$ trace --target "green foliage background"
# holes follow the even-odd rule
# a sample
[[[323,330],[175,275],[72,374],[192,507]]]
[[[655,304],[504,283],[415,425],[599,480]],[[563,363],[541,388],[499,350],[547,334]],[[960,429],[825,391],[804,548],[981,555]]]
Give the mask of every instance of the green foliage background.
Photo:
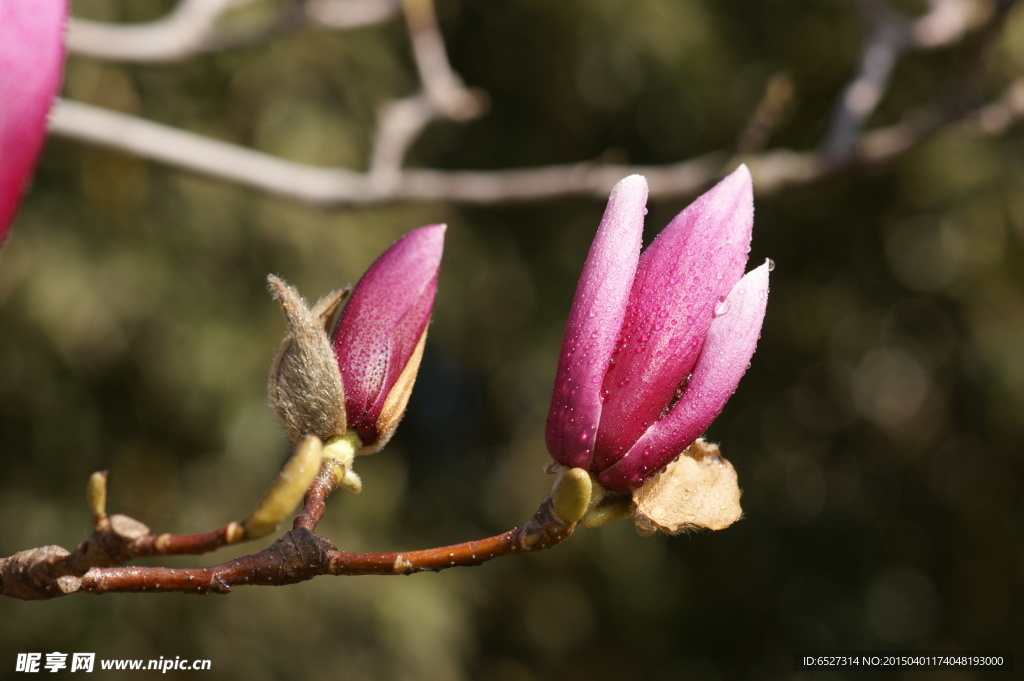
[[[768,315],[758,353],[738,392],[709,433],[739,470],[746,518],[723,532],[640,539],[626,523],[580,534],[552,551],[444,573],[403,577],[324,578],[285,588],[239,588],[227,597],[116,595],[0,604],[0,677],[13,674],[16,652],[96,652],[99,658],[210,658],[215,678],[412,680],[791,679],[794,650],[1022,650],[1024,555],[1021,542],[1024,423],[1024,130],[998,139],[943,133],[890,167],[758,199],[752,260],[775,259]],[[245,514],[288,452],[264,398],[265,375],[284,328],[265,287],[266,273],[278,273],[311,298],[353,281],[393,239],[421,224],[448,222],[446,252],[424,366],[405,420],[388,450],[359,462],[363,495],[333,498],[321,531],[343,549],[386,550],[433,546],[500,532],[528,518],[547,491],[543,426],[564,319],[603,204],[581,199],[492,208],[421,203],[329,211],[266,196],[63,139],[49,140],[33,187],[0,256],[0,555],[54,542],[71,548],[89,532],[83,485],[92,470],[110,470],[112,511],[129,513],[160,531],[200,531]],[[852,1],[699,0],[446,0],[438,7],[454,68],[492,98],[489,115],[469,124],[438,123],[413,147],[411,164],[445,168],[507,168],[596,158],[660,164],[732,146],[773,73],[790,74],[797,96],[771,143],[801,150],[817,145],[864,36]],[[71,57],[65,95],[304,162],[363,168],[379,104],[417,86],[403,25],[397,21],[349,32],[301,31],[266,44],[163,65],[123,65]],[[946,92],[965,51],[957,47],[904,59],[872,125],[892,122]],[[1024,70],[1024,11],[1016,10],[994,53],[980,91],[989,95]],[[115,21],[153,20],[174,5],[168,0],[76,0],[77,15]],[[650,204],[648,239],[687,203],[665,200]],[[175,562],[215,564],[243,550]],[[967,670],[927,678],[985,678]]]

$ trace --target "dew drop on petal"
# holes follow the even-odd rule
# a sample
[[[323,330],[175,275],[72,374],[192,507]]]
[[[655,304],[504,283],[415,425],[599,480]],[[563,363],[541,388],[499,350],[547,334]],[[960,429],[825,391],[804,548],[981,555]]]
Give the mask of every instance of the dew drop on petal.
[[[774,260],[770,259],[768,259],[768,271],[773,271],[775,268],[775,264]]]

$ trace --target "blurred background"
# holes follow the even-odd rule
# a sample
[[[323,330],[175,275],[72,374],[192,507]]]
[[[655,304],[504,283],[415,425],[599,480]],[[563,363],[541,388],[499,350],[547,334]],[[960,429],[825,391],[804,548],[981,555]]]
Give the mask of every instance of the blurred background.
[[[549,552],[500,559],[481,567],[405,577],[325,578],[282,588],[239,588],[226,597],[115,595],[0,604],[0,677],[13,675],[16,652],[95,652],[99,658],[208,658],[216,679],[324,678],[383,681],[848,678],[792,671],[799,650],[1013,650],[1024,651],[1024,494],[1024,129],[994,137],[947,130],[889,164],[757,197],[752,263],[775,259],[770,302],[759,349],[737,393],[708,433],[740,473],[745,519],[724,531],[641,539],[627,522],[583,532]],[[90,532],[83,488],[92,470],[110,470],[110,510],[138,517],[157,531],[200,532],[246,514],[289,451],[264,395],[266,373],[284,329],[264,279],[276,272],[311,299],[355,280],[387,245],[414,226],[449,224],[435,312],[420,377],[399,433],[384,452],[358,461],[364,493],[332,498],[320,531],[343,549],[379,551],[430,547],[499,533],[528,519],[548,490],[543,428],[564,320],[604,203],[587,197],[482,207],[419,201],[329,211],[54,136],[0,257],[0,555],[53,542],[71,548]],[[818,146],[866,36],[854,1],[711,0],[440,0],[437,10],[453,69],[491,100],[487,114],[468,123],[436,122],[410,148],[409,166],[493,170],[596,159],[659,165],[735,146],[772,77],[787,78],[793,93],[767,144],[804,151]],[[379,106],[418,87],[403,19],[395,18],[348,32],[305,28],[266,42],[161,64],[132,64],[70,56],[63,95],[313,165],[366,168]],[[902,58],[870,126],[890,124],[943,96],[969,51],[970,40]],[[984,100],[1024,73],[1024,10],[1011,12],[976,83]],[[75,16],[113,22],[150,22],[173,8],[171,0],[74,0]],[[647,241],[693,197],[650,202]],[[976,679],[985,672],[962,671],[874,674],[879,678]],[[262,547],[257,545],[166,563],[209,566]],[[925,4],[908,1],[896,7],[913,15]]]

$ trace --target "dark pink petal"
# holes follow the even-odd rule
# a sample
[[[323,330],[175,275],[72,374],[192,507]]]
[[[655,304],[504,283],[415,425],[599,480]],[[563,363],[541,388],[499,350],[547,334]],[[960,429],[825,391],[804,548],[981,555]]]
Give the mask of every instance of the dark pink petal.
[[[0,0],[0,242],[6,233],[36,162],[44,140],[47,113],[61,83],[64,56],[63,35],[68,8],[65,0]]]
[[[617,462],[652,424],[661,418],[684,385],[699,355],[715,309],[743,274],[750,246],[753,217],[752,181],[746,166],[742,166],[692,203],[671,222],[641,255],[614,361],[603,382],[605,401],[594,454],[594,470],[602,470]]]
[[[728,295],[711,324],[688,386],[677,403],[666,416],[648,429],[623,458],[600,474],[599,479],[609,489],[624,491],[635,488],[648,476],[668,464],[699,437],[718,415],[734,391],[747,368],[756,346],[766,309],[770,263],[766,262],[743,277]]]
[[[340,316],[332,340],[342,377],[348,425],[357,431],[364,444],[369,445],[377,438],[376,423],[388,394],[408,362],[428,323],[437,287],[437,275],[443,248],[445,225],[430,225],[410,232],[397,241],[375,261],[357,284]]]
[[[563,465],[586,468],[590,466],[597,428],[602,410],[601,389],[608,362],[619,334],[639,257],[648,187],[643,176],[633,175],[622,180],[613,188],[602,220],[589,252],[576,292],[564,335],[546,430],[547,447],[554,459]]]

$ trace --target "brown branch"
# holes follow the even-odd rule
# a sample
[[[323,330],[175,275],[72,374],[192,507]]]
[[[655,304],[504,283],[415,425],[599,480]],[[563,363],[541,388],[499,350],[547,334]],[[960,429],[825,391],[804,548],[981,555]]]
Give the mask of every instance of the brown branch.
[[[255,539],[272,532],[297,504],[303,492],[312,487],[320,468],[331,473],[335,467],[321,464],[322,442],[310,435],[301,442],[276,476],[252,512],[242,522],[231,522],[222,527],[202,533],[177,535],[168,533],[154,535],[146,525],[128,516],[107,514],[107,475],[105,471],[97,472],[90,477],[86,490],[86,498],[93,522],[93,533],[72,552],[56,545],[19,552],[11,557],[0,557],[0,595],[25,599],[42,599],[75,592],[81,587],[81,577],[93,569],[119,565],[137,558],[173,555],[198,555],[249,539]]]
[[[324,466],[319,472],[306,493],[302,511],[294,520],[293,529],[306,529],[313,532],[326,511],[326,499],[338,486],[337,479],[332,468]]]
[[[75,592],[81,587],[81,577],[94,568],[118,565],[137,558],[160,555],[195,555],[208,552],[239,541],[245,536],[239,523],[233,523],[209,532],[188,535],[152,534],[146,525],[130,517],[116,514],[102,519],[91,535],[72,552],[57,546],[49,546],[23,551],[6,558],[0,558],[0,595],[30,600],[43,599]]]
[[[144,592],[225,593],[238,584],[285,585],[323,575],[400,574],[479,564],[500,556],[552,547],[571,535],[586,506],[576,516],[556,515],[552,500],[547,500],[530,521],[523,526],[494,537],[444,547],[400,553],[351,553],[337,550],[327,539],[312,533],[324,512],[325,499],[335,488],[358,489],[358,478],[352,474],[344,438],[332,441],[325,447],[315,436],[308,436],[299,444],[248,518],[208,532],[186,535],[152,534],[146,525],[125,515],[106,515],[106,472],[91,475],[86,496],[93,520],[93,533],[72,552],[56,545],[23,551],[8,557],[0,557],[0,595],[28,600],[42,600],[75,593]],[[209,568],[184,568],[121,566],[135,558],[202,553],[269,533],[294,506],[303,490],[307,500],[292,529],[264,551]],[[576,488],[555,485],[563,497]]]
[[[403,552],[373,553],[352,553],[337,550],[330,541],[304,527],[292,529],[264,551],[209,568],[126,567],[92,568],[82,576],[76,591],[92,594],[166,592],[197,594],[228,593],[234,586],[253,585],[278,586],[305,581],[321,575],[400,575],[478,565],[498,557],[551,548],[571,536],[577,525],[563,523],[554,514],[549,501],[544,503],[533,518],[523,526],[489,538],[436,548]],[[66,594],[49,592],[47,598]]]

